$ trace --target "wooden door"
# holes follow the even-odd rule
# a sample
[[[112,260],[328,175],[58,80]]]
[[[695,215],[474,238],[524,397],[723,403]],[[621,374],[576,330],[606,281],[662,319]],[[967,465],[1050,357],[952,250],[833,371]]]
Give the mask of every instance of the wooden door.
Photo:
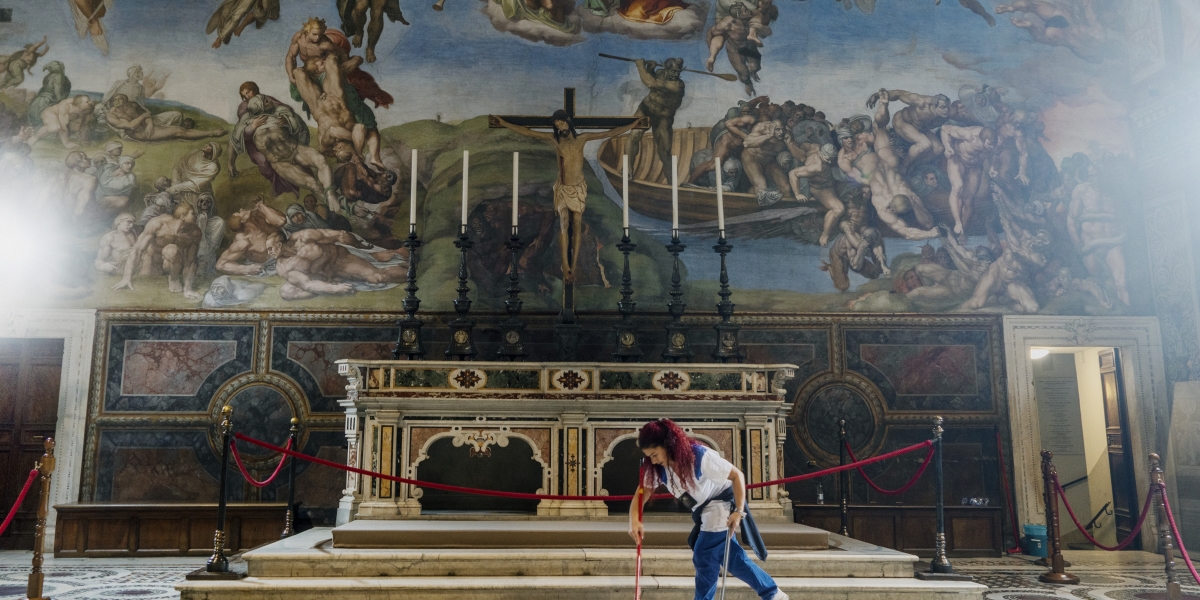
[[[43,439],[54,436],[58,410],[58,403],[64,344],[62,339],[0,339],[0,521],[14,503],[33,465],[43,453]],[[32,549],[39,485],[36,481],[9,528],[0,539],[0,549]]]
[[[1141,506],[1137,499],[1136,484],[1133,473],[1133,457],[1123,379],[1121,375],[1119,349],[1099,353],[1100,371],[1104,404],[1108,455],[1112,488],[1114,516],[1118,541],[1126,539],[1136,524]],[[1135,540],[1128,549],[1141,549],[1140,540]]]

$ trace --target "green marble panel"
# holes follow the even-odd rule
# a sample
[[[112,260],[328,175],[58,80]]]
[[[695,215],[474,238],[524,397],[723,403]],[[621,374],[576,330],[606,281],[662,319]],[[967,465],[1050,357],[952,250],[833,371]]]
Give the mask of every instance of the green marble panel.
[[[486,372],[488,379],[486,389],[505,389],[540,390],[540,370],[498,370]]]
[[[602,371],[600,375],[600,389],[605,390],[652,390],[653,386],[651,382],[652,372]]]

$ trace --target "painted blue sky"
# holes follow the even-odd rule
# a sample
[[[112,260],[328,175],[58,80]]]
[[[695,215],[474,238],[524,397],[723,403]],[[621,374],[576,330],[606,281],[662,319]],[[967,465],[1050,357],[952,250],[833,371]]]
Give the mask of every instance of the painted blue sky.
[[[830,0],[777,0],[781,15],[765,45],[759,93],[816,105],[833,120],[864,111],[864,99],[882,86],[957,97],[959,86],[985,82],[1010,88],[1009,100],[1045,111],[1049,131],[1063,132],[1047,146],[1057,156],[1081,150],[1127,150],[1121,127],[1094,123],[1094,119],[1124,118],[1127,66],[1122,61],[1093,66],[1064,49],[1037,44],[1001,15],[995,28],[953,0],[937,5],[931,0],[879,0],[874,14],[868,16]],[[584,33],[581,43],[559,48],[495,30],[482,10],[481,0],[447,0],[445,12],[432,11],[427,0],[402,6],[412,26],[388,23],[378,47],[379,61],[367,68],[397,100],[395,107],[377,114],[384,126],[424,118],[463,119],[486,113],[547,113],[560,103],[562,86],[577,87],[581,113],[618,114],[631,112],[643,93],[632,64],[596,58],[598,52],[649,58],[683,57],[690,68],[702,68],[707,52],[702,31],[686,41],[636,40],[621,35]],[[165,96],[231,119],[237,103],[236,86],[243,80],[256,80],[266,93],[287,97],[282,61],[291,36],[309,16],[323,17],[336,28],[335,0],[282,0],[282,17],[259,30],[249,29],[229,45],[215,51],[203,28],[219,1],[118,0],[106,20],[112,53],[104,59],[89,41],[77,39],[67,0],[8,0],[14,11],[14,25],[0,25],[0,51],[11,51],[27,41],[49,35],[52,59],[62,60],[77,89],[106,90],[132,64],[172,73]],[[708,125],[744,95],[741,85],[701,75],[687,75],[688,97],[677,118],[677,126]],[[718,70],[730,72],[723,54],[717,61]],[[23,85],[36,90],[41,72]],[[996,1],[982,0],[990,10]]]

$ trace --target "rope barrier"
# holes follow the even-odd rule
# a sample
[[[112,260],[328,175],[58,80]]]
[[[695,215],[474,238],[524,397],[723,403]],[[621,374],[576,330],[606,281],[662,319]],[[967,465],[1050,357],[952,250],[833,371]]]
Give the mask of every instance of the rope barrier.
[[[1200,585],[1200,575],[1197,571],[1187,550],[1183,543],[1172,511],[1169,502],[1165,484],[1160,483],[1159,485],[1163,504],[1171,530],[1182,557],[1194,580]]]
[[[265,480],[260,482],[254,479],[245,467],[235,442],[230,443],[231,448],[234,459],[237,466],[248,483],[255,487],[262,488],[268,485],[279,475],[284,464],[287,460],[288,456],[285,455],[281,457],[280,461],[272,475]],[[292,440],[289,439],[284,449],[290,450],[292,446]]]
[[[635,584],[635,600],[641,600],[640,580],[642,568],[642,540],[640,536],[637,540],[636,557]],[[637,507],[638,523],[641,524],[643,517],[643,503],[640,499],[644,493],[644,489],[642,483],[645,479],[645,472],[646,468],[644,465],[639,468],[639,484],[636,492],[634,501]]]
[[[296,458],[337,469],[371,477],[437,490],[503,498],[534,500],[587,500],[610,501],[632,501],[635,495],[616,495],[598,496],[576,495],[556,495],[506,492],[430,482],[379,473],[326,460],[274,445],[236,432],[234,438]],[[753,489],[810,479],[879,462],[923,448],[932,448],[934,440],[927,440],[920,443],[861,461],[795,476],[747,485],[746,489]],[[673,497],[669,494],[654,494],[650,499],[667,499]]]
[[[30,471],[25,483],[18,496],[15,503],[10,510],[2,524],[0,524],[0,535],[4,535],[3,534],[14,519],[17,513],[34,481],[39,476],[39,470],[35,468]]]
[[[921,465],[913,477],[905,484],[898,488],[890,490],[881,487],[869,478],[863,469],[859,467],[856,469],[869,486],[877,492],[886,495],[894,495],[903,494],[913,487],[923,474],[932,461],[935,449],[931,446]],[[848,443],[843,442],[852,463],[859,462]]]
[[[1088,541],[1102,550],[1111,551],[1119,551],[1124,549],[1136,539],[1150,511],[1153,497],[1157,491],[1153,488],[1148,492],[1139,520],[1126,539],[1115,546],[1105,546],[1092,537],[1081,524],[1066,497],[1065,492],[1058,480],[1057,473],[1053,473],[1052,479],[1058,495],[1075,525]]]

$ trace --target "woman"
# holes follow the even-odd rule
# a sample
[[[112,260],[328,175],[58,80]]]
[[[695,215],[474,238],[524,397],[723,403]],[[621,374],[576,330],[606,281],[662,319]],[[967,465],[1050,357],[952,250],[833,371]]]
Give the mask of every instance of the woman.
[[[693,563],[696,569],[695,600],[712,600],[716,591],[719,574],[725,555],[728,532],[741,525],[743,536],[761,560],[766,558],[766,550],[752,518],[746,511],[745,479],[743,473],[715,452],[695,443],[671,419],[661,419],[644,425],[639,431],[638,444],[644,455],[639,495],[630,509],[630,534],[638,543],[643,539],[644,531],[640,509],[659,485],[664,485],[675,498],[687,494],[696,502],[691,515],[695,524],[689,538],[689,545],[693,550]],[[751,561],[736,540],[729,540],[728,572],[750,585],[763,600],[789,600],[787,596],[763,570]]]

